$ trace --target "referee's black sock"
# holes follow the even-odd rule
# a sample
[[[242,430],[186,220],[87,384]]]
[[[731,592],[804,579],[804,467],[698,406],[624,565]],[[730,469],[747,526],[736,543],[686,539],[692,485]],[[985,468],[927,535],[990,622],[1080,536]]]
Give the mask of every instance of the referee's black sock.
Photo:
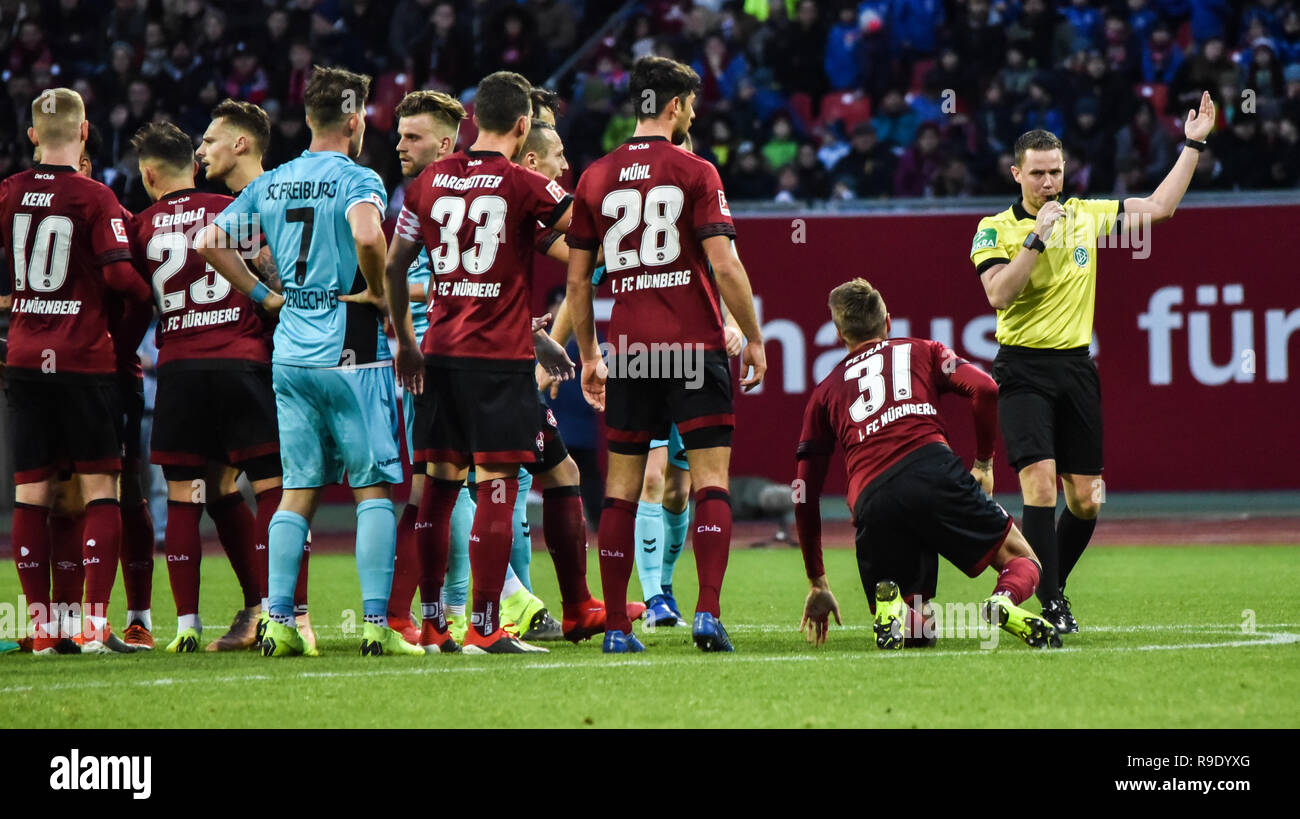
[[[1034,506],[1024,505],[1022,515],[1023,533],[1037,557],[1041,567],[1041,574],[1037,591],[1037,598],[1044,603],[1060,597],[1060,590],[1058,584],[1058,569],[1060,561],[1056,533],[1055,507]]]
[[[1069,576],[1088,544],[1096,526],[1096,519],[1081,519],[1074,515],[1067,507],[1060,517],[1056,531],[1056,538],[1060,554],[1059,583],[1063,591]]]

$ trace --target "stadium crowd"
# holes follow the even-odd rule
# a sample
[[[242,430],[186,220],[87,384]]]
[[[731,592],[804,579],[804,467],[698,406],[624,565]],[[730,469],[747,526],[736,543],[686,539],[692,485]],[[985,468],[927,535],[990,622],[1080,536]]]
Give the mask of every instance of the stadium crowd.
[[[1194,189],[1294,188],[1300,180],[1300,4],[1291,0],[867,0],[855,3],[795,0],[640,0],[557,80],[567,108],[560,124],[573,170],[565,183],[632,132],[634,121],[626,87],[632,61],[650,53],[690,62],[705,81],[694,130],[698,150],[717,165],[733,200],[803,201],[906,196],[946,197],[1006,193],[1013,137],[1029,128],[1047,127],[1065,140],[1070,190],[1092,196],[1151,189],[1178,150],[1181,118],[1204,87],[1213,90],[1220,120],[1192,184]],[[415,87],[437,88],[472,101],[472,80],[498,69],[516,70],[541,84],[625,5],[615,0],[223,0],[0,0],[0,49],[6,93],[0,101],[0,178],[31,165],[26,105],[43,88],[62,83],[79,91],[104,138],[97,171],[133,212],[146,206],[128,139],[145,121],[169,119],[191,134],[201,133],[213,104],[227,96],[264,106],[275,123],[267,168],[299,154],[309,138],[302,115],[303,89],[314,64],[336,64],[376,76],[375,98],[394,98]],[[394,122],[381,111],[361,161],[378,171],[392,191],[402,179],[394,158]]]

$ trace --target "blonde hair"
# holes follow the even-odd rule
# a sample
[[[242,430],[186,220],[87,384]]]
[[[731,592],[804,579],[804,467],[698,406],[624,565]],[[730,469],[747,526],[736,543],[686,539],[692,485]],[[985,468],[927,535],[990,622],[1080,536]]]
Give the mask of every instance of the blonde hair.
[[[31,108],[32,124],[41,143],[56,146],[81,142],[80,126],[85,120],[85,108],[83,99],[77,91],[64,87],[47,89],[33,100]]]
[[[885,337],[887,321],[887,310],[881,294],[865,279],[859,277],[839,285],[831,291],[828,303],[834,323],[845,341],[851,344]]]

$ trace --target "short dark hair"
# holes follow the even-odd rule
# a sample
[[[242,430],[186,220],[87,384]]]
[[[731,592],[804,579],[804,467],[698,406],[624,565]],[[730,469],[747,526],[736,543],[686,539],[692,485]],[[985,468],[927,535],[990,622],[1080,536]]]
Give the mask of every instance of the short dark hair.
[[[701,87],[701,80],[692,68],[677,61],[661,57],[649,56],[639,59],[634,65],[630,79],[630,98],[636,108],[637,120],[653,119],[658,117],[673,98],[682,98],[683,104],[692,93],[697,93]]]
[[[93,122],[88,122],[88,131],[84,149],[85,154],[94,162],[101,153],[103,146],[103,140],[101,132]]]
[[[499,134],[510,132],[520,116],[531,116],[531,100],[532,86],[526,78],[514,72],[499,71],[485,77],[479,84],[475,100],[475,115],[481,130]]]
[[[529,152],[541,153],[546,141],[545,132],[555,132],[555,128],[548,123],[537,119],[532,119],[529,134],[519,149],[517,156],[520,160]]]
[[[552,90],[540,87],[534,87],[530,95],[534,117],[538,116],[542,108],[549,110],[553,117],[558,119],[560,100],[559,94]]]
[[[140,128],[131,139],[131,144],[142,161],[156,160],[174,170],[181,171],[191,168],[194,161],[194,146],[189,136],[173,123],[149,123]]]
[[[834,323],[844,341],[853,344],[884,337],[887,330],[887,310],[881,294],[865,279],[859,277],[839,285],[831,291],[828,302]]]
[[[364,107],[372,79],[367,75],[355,73],[344,69],[324,66],[314,66],[304,93],[304,99],[307,116],[313,126],[327,128],[339,125],[352,114],[361,114],[364,118]]]
[[[223,119],[229,124],[246,133],[255,142],[258,153],[264,153],[269,143],[271,124],[268,114],[261,108],[253,103],[227,98],[216,105],[212,110],[210,115],[213,120]]]
[[[1014,151],[1017,167],[1023,163],[1026,152],[1030,150],[1042,151],[1063,150],[1062,142],[1056,135],[1049,131],[1041,129],[1035,129],[1022,134],[1016,141],[1014,145]]]
[[[465,108],[457,99],[443,92],[431,90],[418,90],[406,94],[395,109],[395,115],[398,119],[427,113],[435,120],[452,127],[457,127],[467,116]]]

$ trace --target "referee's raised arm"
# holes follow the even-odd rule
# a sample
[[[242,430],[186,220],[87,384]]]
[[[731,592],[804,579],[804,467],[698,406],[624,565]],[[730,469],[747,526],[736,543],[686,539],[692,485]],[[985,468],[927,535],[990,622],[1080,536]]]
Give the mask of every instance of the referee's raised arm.
[[[1132,219],[1133,215],[1148,215],[1154,224],[1171,218],[1190,184],[1200,153],[1206,146],[1206,140],[1213,127],[1215,116],[1215,107],[1208,91],[1204,91],[1201,99],[1199,110],[1189,109],[1185,124],[1185,147],[1164,180],[1150,196],[1143,198],[1131,197],[1124,200],[1124,211]]]

